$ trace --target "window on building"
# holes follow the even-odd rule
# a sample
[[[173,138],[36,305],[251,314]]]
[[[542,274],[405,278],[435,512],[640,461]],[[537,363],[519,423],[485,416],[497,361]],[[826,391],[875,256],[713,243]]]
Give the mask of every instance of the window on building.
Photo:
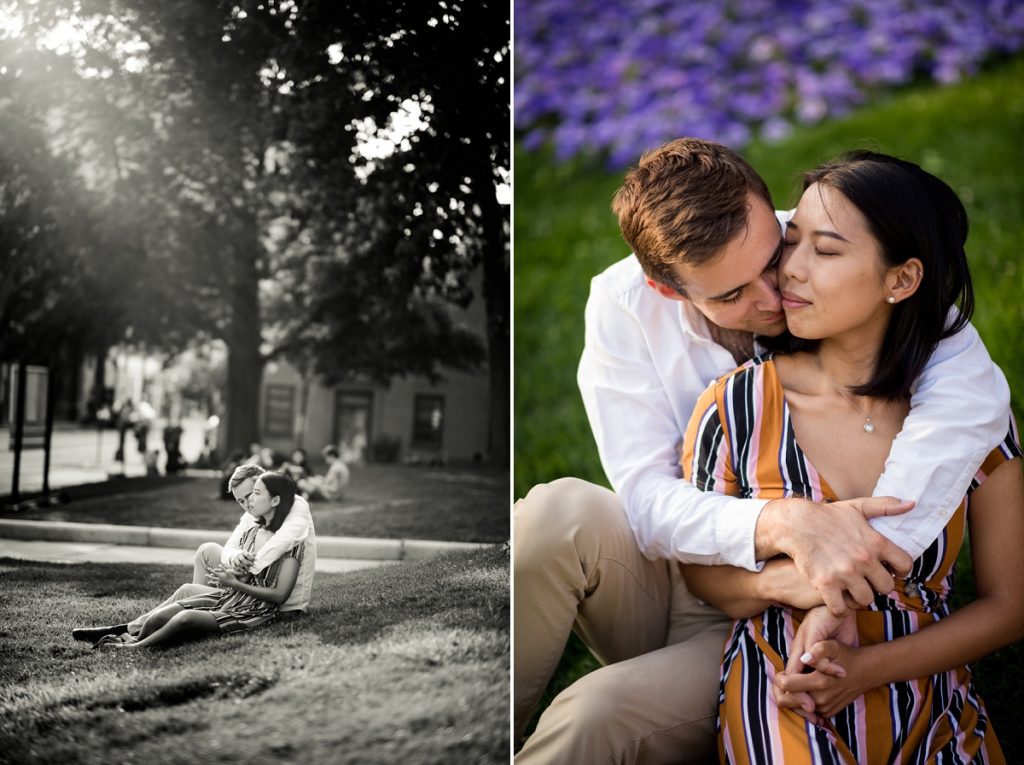
[[[267,384],[265,394],[263,430],[267,437],[292,438],[294,430],[295,408],[295,389],[294,385],[278,384]]]
[[[414,405],[414,416],[412,441],[414,446],[425,447],[442,447],[443,439],[444,411],[444,397],[439,395],[432,395],[420,394],[415,396]]]

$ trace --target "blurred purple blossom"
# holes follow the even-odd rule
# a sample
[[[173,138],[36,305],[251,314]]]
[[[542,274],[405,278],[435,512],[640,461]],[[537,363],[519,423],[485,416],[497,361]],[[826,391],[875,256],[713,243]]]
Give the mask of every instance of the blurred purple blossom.
[[[922,79],[949,85],[977,72],[987,59],[1024,50],[1024,3],[1019,0],[644,0],[515,0],[515,121],[528,151],[550,142],[559,161],[581,153],[603,153],[613,168],[635,162],[642,152],[680,135],[696,135],[740,147],[756,136],[771,142],[784,138],[796,123],[811,123],[844,114],[876,92]]]

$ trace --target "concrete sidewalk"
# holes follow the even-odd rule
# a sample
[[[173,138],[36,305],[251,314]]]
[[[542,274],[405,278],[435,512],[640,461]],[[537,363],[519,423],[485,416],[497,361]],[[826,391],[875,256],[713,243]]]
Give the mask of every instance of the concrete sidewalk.
[[[191,565],[195,551],[203,542],[225,542],[231,532],[223,530],[205,530],[67,522],[0,519],[0,556],[66,562],[128,562]],[[339,572],[409,560],[423,559],[445,552],[486,547],[488,544],[422,540],[317,536],[317,571]]]
[[[60,542],[0,539],[0,557],[58,563],[134,563],[175,565],[192,567],[196,549],[126,545],[90,542]],[[340,573],[367,568],[394,565],[399,561],[384,560],[324,558],[317,557],[315,571],[322,573]]]

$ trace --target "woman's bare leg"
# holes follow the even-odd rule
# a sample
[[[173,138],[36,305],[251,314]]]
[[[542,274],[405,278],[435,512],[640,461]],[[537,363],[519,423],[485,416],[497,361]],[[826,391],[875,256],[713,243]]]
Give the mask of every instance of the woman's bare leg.
[[[220,630],[215,617],[210,612],[190,610],[181,610],[155,631],[144,638],[132,643],[125,643],[124,647],[141,648],[172,642],[178,642],[189,639],[193,639],[212,634],[218,634]]]
[[[141,640],[152,634],[161,628],[175,616],[185,610],[180,606],[175,603],[155,609],[147,615],[137,635],[137,639]]]

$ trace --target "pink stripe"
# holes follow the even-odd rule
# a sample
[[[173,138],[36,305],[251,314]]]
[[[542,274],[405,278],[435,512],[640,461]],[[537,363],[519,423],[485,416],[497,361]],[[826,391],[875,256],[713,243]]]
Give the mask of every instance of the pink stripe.
[[[820,476],[810,461],[805,458],[804,461],[808,475],[808,479],[811,485],[812,495],[811,499],[816,502],[821,502],[825,498],[821,486]]]
[[[753,399],[751,403],[753,411],[752,416],[750,447],[748,452],[747,477],[752,491],[751,496],[760,496],[761,486],[758,479],[757,468],[757,462],[760,451],[761,434],[764,418],[763,407],[764,364],[750,371],[754,378],[752,382]]]

